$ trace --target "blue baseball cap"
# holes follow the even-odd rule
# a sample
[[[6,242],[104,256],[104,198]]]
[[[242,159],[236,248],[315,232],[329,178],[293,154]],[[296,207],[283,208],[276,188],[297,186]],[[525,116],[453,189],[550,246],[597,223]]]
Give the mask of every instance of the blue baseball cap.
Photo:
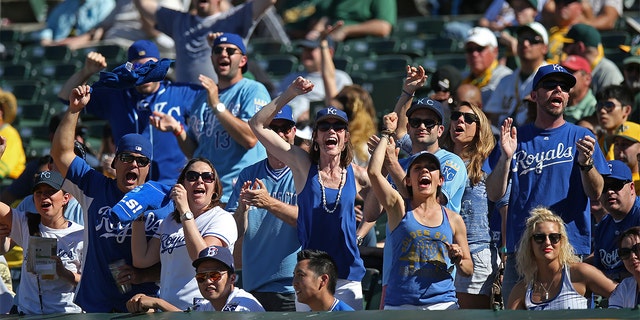
[[[293,124],[295,125],[295,121],[294,121],[292,113],[292,109],[290,105],[285,105],[274,117],[272,120],[277,120],[279,119],[288,121]]]
[[[319,110],[316,115],[316,123],[323,120],[331,118],[340,120],[346,123],[348,123],[348,117],[346,113],[342,110],[338,109],[337,108],[333,106],[329,106],[329,107]]]
[[[155,43],[151,41],[147,40],[138,40],[131,45],[128,50],[128,61],[131,61],[150,57],[155,58],[159,60],[160,56],[159,50]]]
[[[612,160],[607,162],[611,173],[603,176],[606,178],[620,180],[623,181],[633,181],[632,174],[630,168],[623,162],[619,160]]]
[[[193,261],[192,265],[196,269],[203,261],[211,260],[218,261],[222,263],[233,272],[234,270],[234,261],[233,256],[231,252],[228,248],[220,246],[210,246],[210,247],[203,249],[199,254],[197,259]]]
[[[118,143],[116,150],[116,155],[117,155],[123,152],[129,152],[138,153],[150,159],[152,158],[152,147],[151,143],[149,139],[139,134],[133,133],[122,136]]]
[[[43,171],[35,174],[34,185],[32,191],[35,191],[38,185],[42,184],[46,184],[57,190],[61,190],[64,182],[64,179],[60,173],[56,171]]]
[[[443,112],[443,108],[441,103],[435,100],[428,98],[424,98],[416,100],[412,103],[411,107],[407,111],[405,116],[410,117],[412,113],[419,109],[427,109],[432,111],[436,113],[440,120],[440,122],[442,125],[444,117]]]
[[[433,154],[427,151],[422,151],[420,152],[415,154],[411,156],[412,158],[407,168],[407,172],[409,172],[409,168],[416,162],[420,160],[425,159],[430,162],[436,164],[438,168],[441,168],[441,165],[439,159]]]
[[[576,84],[576,80],[574,76],[569,72],[565,68],[558,64],[551,64],[540,67],[534,76],[532,90],[537,90],[539,82],[548,77],[556,75],[562,78],[569,86],[571,88]]]
[[[212,49],[222,44],[230,44],[234,45],[239,48],[243,55],[247,55],[247,51],[242,38],[239,35],[231,33],[224,33],[216,38],[213,43]],[[242,73],[245,73],[248,69],[248,61],[242,68]]]

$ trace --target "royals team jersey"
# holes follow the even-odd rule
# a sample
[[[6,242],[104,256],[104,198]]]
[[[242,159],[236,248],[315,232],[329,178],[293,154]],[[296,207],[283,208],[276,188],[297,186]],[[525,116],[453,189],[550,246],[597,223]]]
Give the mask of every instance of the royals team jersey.
[[[111,214],[111,207],[126,195],[117,188],[116,180],[107,178],[101,173],[91,168],[80,158],[76,156],[67,172],[66,179],[72,183],[68,191],[77,199],[84,211],[85,231],[84,238],[84,260],[82,264],[82,276],[77,289],[76,302],[85,312],[127,312],[125,302],[135,294],[142,293],[149,295],[156,295],[159,286],[152,282],[133,285],[133,289],[129,292],[124,294],[120,293],[109,269],[109,264],[123,258],[128,265],[132,265],[131,240],[131,223],[124,224],[119,221],[116,216]],[[151,237],[156,231],[161,221],[170,211],[166,208],[145,212],[145,230],[147,237]]]
[[[525,229],[526,220],[529,216],[529,210],[539,206],[546,206],[562,218],[566,225],[569,240],[575,249],[577,254],[589,254],[591,250],[591,235],[590,202],[583,189],[580,169],[577,162],[578,154],[576,142],[588,135],[596,139],[590,131],[567,122],[560,127],[546,130],[538,128],[531,124],[525,126],[518,129],[517,148],[511,161],[511,190],[507,223],[507,249],[509,253],[515,252],[519,241]],[[609,168],[600,149],[596,147],[593,155],[594,167],[601,174],[610,174]]]
[[[208,94],[205,90],[196,98],[189,120],[189,134],[198,144],[193,157],[203,157],[209,159],[213,164],[220,176],[223,187],[222,203],[227,203],[239,174],[242,169],[266,157],[266,152],[263,146],[259,142],[252,148],[248,150],[234,140],[222,125],[212,111],[212,107],[208,104],[207,99]],[[237,83],[219,92],[219,99],[234,116],[246,122],[265,105],[271,100],[266,88],[259,82],[248,79],[243,79]]]
[[[173,186],[187,161],[179,146],[176,138],[172,132],[162,132],[151,125],[149,119],[153,111],[159,111],[170,115],[186,126],[185,120],[196,96],[201,92],[205,91],[201,86],[186,84],[175,84],[168,81],[160,82],[160,88],[153,95],[143,96],[134,88],[126,89],[118,89],[99,87],[93,89],[92,97],[86,108],[87,112],[108,121],[111,126],[114,142],[116,146],[123,135],[131,133],[138,133],[149,139],[153,146],[152,160],[149,175],[149,179]]]
[[[243,263],[243,288],[251,292],[255,291],[262,292],[294,293],[292,284],[294,268],[297,262],[297,253],[300,249],[300,244],[297,237],[297,230],[265,209],[251,206],[247,214],[247,224],[243,239],[242,259]],[[267,158],[242,170],[235,185],[234,190],[225,209],[233,213],[238,208],[238,198],[244,182],[259,179],[263,182],[270,196],[286,204],[297,205],[297,198],[292,174],[289,167],[276,170],[269,166]]]

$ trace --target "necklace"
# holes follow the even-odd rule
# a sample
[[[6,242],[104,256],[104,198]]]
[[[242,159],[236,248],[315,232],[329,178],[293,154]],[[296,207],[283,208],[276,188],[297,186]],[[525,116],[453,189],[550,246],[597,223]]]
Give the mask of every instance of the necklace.
[[[332,214],[337,209],[340,200],[343,187],[343,183],[345,172],[344,168],[342,169],[340,182],[338,190],[338,193],[336,197],[336,201],[333,209],[331,210],[327,208],[325,189],[321,176],[321,171],[318,163],[317,167],[318,173],[318,180],[320,184],[322,193],[322,204],[324,209],[327,213]]]
[[[544,291],[544,301],[550,300],[549,299],[549,290],[550,290],[552,286],[553,280],[549,283],[548,287],[545,287],[544,284],[540,281],[538,281],[539,285]]]

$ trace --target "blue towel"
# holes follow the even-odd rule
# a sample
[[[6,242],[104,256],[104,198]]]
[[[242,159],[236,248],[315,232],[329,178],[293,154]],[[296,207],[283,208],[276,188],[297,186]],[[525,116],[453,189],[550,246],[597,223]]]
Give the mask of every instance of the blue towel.
[[[100,73],[100,79],[91,86],[95,87],[123,88],[129,88],[141,85],[150,82],[155,82],[162,81],[165,77],[170,67],[174,60],[165,58],[158,61],[148,61],[139,67],[134,69],[130,61],[113,69],[112,72],[102,71]]]
[[[146,211],[165,207],[171,200],[170,193],[169,193],[173,186],[153,181],[149,181],[142,185],[138,186],[126,194],[112,209],[112,214],[115,214],[121,222],[126,223],[134,220]]]

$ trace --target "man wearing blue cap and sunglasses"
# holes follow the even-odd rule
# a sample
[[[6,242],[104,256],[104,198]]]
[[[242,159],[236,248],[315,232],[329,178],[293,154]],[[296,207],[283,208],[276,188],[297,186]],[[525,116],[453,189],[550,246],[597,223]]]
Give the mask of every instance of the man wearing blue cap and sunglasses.
[[[502,125],[500,145],[502,153],[486,182],[488,199],[495,202],[505,195],[510,181],[511,187],[506,231],[506,247],[507,255],[502,292],[506,298],[519,278],[515,269],[515,250],[525,228],[525,223],[531,209],[538,206],[546,206],[561,216],[566,223],[568,237],[577,254],[587,256],[591,251],[591,228],[590,199],[598,199],[602,193],[603,181],[602,174],[609,174],[609,168],[593,134],[588,130],[565,121],[563,114],[568,102],[570,89],[576,84],[576,78],[563,67],[557,64],[541,66],[533,78],[531,97],[536,103],[537,107],[535,122],[525,125],[518,130],[514,127],[512,118],[507,118]]]
[[[234,212],[239,234],[242,240],[243,288],[255,296],[267,311],[295,311],[295,295],[291,282],[296,260],[296,254],[300,249],[296,227],[298,214],[297,197],[291,169],[278,159],[278,155],[268,153],[267,158],[241,170],[226,208],[227,211]],[[296,128],[291,106],[287,105],[274,116],[268,127],[290,144],[294,143]]]

